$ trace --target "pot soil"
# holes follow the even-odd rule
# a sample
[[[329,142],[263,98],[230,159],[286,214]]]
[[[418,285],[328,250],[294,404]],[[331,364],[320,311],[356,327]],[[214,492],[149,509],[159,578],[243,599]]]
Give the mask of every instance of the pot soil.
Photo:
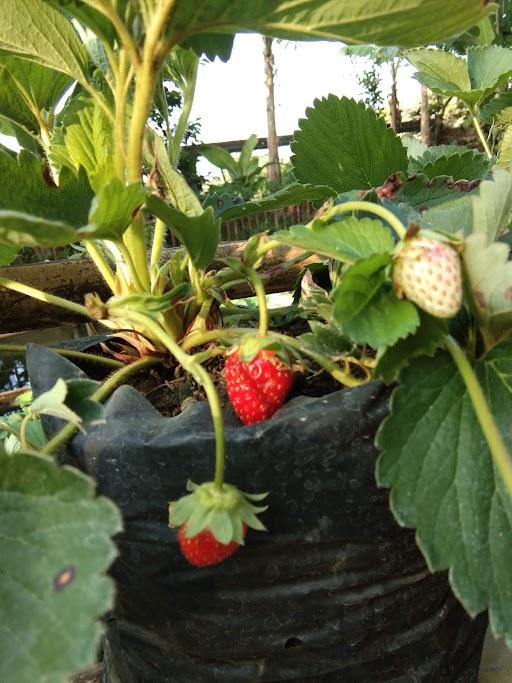
[[[318,397],[295,397],[265,423],[244,427],[232,413],[226,412],[227,480],[245,491],[269,491],[269,509],[262,517],[269,533],[249,531],[245,546],[221,565],[195,570],[179,554],[176,531],[168,528],[167,503],[183,495],[188,478],[198,483],[212,478],[214,442],[208,405],[199,402],[176,417],[164,418],[131,386],[120,387],[110,398],[106,411],[106,423],[88,428],[86,434],[77,434],[65,457],[97,480],[99,493],[111,497],[122,511],[126,530],[116,538],[120,554],[111,571],[118,587],[114,613],[107,615],[104,683],[275,682],[279,681],[408,683],[437,681],[459,683],[476,682],[486,617],[469,618],[451,593],[445,573],[430,574],[416,546],[412,531],[399,528],[389,512],[387,491],[376,488],[374,435],[388,408],[389,391],[378,381],[367,385]],[[70,378],[80,373],[77,367],[43,347],[31,346],[27,356],[29,374],[36,395],[50,388],[58,377]],[[52,418],[45,426],[52,434],[60,423]]]

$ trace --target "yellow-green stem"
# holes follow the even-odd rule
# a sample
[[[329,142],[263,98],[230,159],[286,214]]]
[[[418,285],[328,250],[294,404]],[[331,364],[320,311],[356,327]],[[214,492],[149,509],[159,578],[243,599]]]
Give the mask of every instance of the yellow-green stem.
[[[62,356],[95,363],[116,369],[124,367],[123,363],[115,359],[73,350],[54,347],[50,347],[52,351]],[[25,353],[27,349],[27,345],[0,344],[0,353]]]
[[[111,290],[113,293],[115,290],[115,277],[106,258],[96,244],[91,240],[84,240],[83,243],[89,255],[93,261]]]
[[[97,0],[93,7],[110,20],[120,40],[120,42],[126,50],[132,64],[136,67],[140,64],[140,59],[136,44],[135,44],[128,28],[116,11],[113,4],[110,0]]]
[[[125,126],[126,100],[126,95],[125,91],[127,76],[127,67],[126,52],[122,49],[119,54],[119,66],[117,72],[115,84],[115,97],[116,103],[114,129],[115,153],[115,162],[116,174],[119,179],[124,182],[126,174]]]
[[[160,263],[162,250],[165,237],[166,228],[165,224],[161,219],[157,218],[155,224],[150,263],[150,269],[151,273],[156,268],[158,272]]]
[[[336,215],[346,213],[351,213],[357,211],[363,211],[367,213],[371,213],[385,220],[396,233],[401,240],[406,236],[406,229],[401,222],[391,211],[380,205],[365,201],[350,201],[342,204],[336,205],[327,210],[323,217],[330,218]]]
[[[266,337],[268,330],[268,310],[265,289],[261,278],[257,271],[251,268],[246,268],[248,277],[253,285],[257,297],[259,316],[258,329],[260,337]]]
[[[512,496],[512,460],[501,434],[497,426],[482,388],[471,365],[464,352],[453,337],[447,335],[446,340],[447,348],[456,364],[465,385],[474,410],[492,456],[508,493]]]
[[[101,402],[107,398],[117,386],[127,379],[131,375],[150,365],[160,363],[162,360],[154,357],[145,358],[123,367],[119,370],[111,375],[90,397],[94,401]],[[67,423],[43,448],[41,453],[48,454],[53,454],[65,445],[70,438],[75,434],[78,428],[75,424]]]
[[[19,432],[14,429],[7,423],[0,420],[0,431],[5,431],[14,436],[23,444],[21,437],[21,428]],[[25,443],[24,449],[28,448],[32,450],[37,451],[38,447],[30,440],[26,434],[24,435]]]
[[[487,140],[479,122],[477,115],[475,111],[471,111],[472,121],[475,129],[487,156],[490,160],[493,155]]]
[[[28,423],[32,419],[32,415],[26,414],[22,420],[20,427],[19,438],[21,445],[23,449],[33,447],[34,444],[31,444],[27,434]]]
[[[183,105],[177,125],[169,149],[171,163],[176,167],[179,159],[181,148],[185,134],[194,98],[199,62],[199,58],[197,56],[193,72],[185,90],[183,100]]]
[[[343,370],[333,362],[321,355],[303,346],[300,341],[288,336],[270,330],[266,335],[280,341],[287,345],[297,349],[301,353],[315,361],[318,365],[327,371],[332,377],[345,386],[352,387],[364,384],[367,380],[360,380],[353,377],[350,373]],[[251,328],[228,328],[220,330],[212,330],[201,333],[194,333],[184,338],[181,347],[185,351],[224,338],[232,337],[236,339],[251,332]]]
[[[157,322],[146,315],[131,311],[124,316],[133,323],[143,326],[157,339],[162,343],[181,365],[203,387],[211,411],[215,440],[215,486],[221,490],[224,482],[225,445],[224,424],[219,399],[213,382],[207,371],[191,356],[184,352],[174,340],[170,339]]]
[[[88,318],[90,317],[87,310],[83,305],[73,302],[67,300],[58,296],[49,294],[30,286],[4,277],[0,277],[0,286],[26,295],[44,302],[64,308],[76,314],[82,315]]]
[[[150,287],[146,289],[139,276],[140,274],[136,266],[128,248],[121,240],[115,243],[119,249],[119,250],[128,269],[132,283],[138,291],[150,291]],[[147,266],[146,269],[147,272]]]

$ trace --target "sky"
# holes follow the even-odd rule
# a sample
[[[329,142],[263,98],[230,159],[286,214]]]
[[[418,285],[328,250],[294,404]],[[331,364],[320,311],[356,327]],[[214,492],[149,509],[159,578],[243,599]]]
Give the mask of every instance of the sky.
[[[236,35],[232,58],[226,64],[218,60],[201,64],[199,69],[195,100],[191,116],[201,118],[203,142],[244,139],[253,133],[266,137],[266,108],[264,78],[264,68],[261,36],[253,34]],[[357,72],[361,73],[366,60],[354,62],[340,53],[340,43],[330,42],[300,42],[274,41],[276,118],[278,135],[291,134],[296,129],[299,118],[303,117],[307,106],[311,106],[315,98],[333,93],[339,96],[361,97],[361,89],[357,82]],[[413,71],[411,67],[405,65],[399,72],[399,97],[405,107],[412,107],[419,99],[420,85],[411,78]],[[390,79],[384,68],[382,74],[383,80],[382,87],[384,94],[388,95]]]

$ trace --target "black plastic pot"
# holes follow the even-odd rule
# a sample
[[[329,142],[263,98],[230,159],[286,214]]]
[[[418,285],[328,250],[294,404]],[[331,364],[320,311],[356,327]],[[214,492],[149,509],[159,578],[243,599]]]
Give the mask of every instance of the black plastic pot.
[[[248,491],[269,491],[269,509],[263,516],[269,533],[249,532],[245,546],[223,564],[198,570],[188,566],[178,551],[176,533],[167,526],[167,502],[184,494],[187,478],[199,483],[211,478],[213,469],[213,437],[208,405],[199,403],[175,418],[164,418],[132,387],[119,388],[108,402],[106,422],[73,439],[70,456],[78,466],[96,478],[99,492],[112,498],[124,514],[125,532],[117,538],[120,555],[111,572],[118,585],[115,612],[107,618],[105,681],[113,683],[304,681],[317,682],[476,682],[486,617],[470,620],[451,593],[445,573],[430,575],[414,542],[413,532],[399,528],[388,510],[387,491],[377,489],[374,480],[374,433],[387,411],[389,391],[378,382],[317,398],[296,397],[265,423],[244,428],[233,414],[226,414],[227,480]],[[75,376],[78,368],[42,347],[33,346],[28,355],[29,374],[36,394],[52,386],[57,378]]]

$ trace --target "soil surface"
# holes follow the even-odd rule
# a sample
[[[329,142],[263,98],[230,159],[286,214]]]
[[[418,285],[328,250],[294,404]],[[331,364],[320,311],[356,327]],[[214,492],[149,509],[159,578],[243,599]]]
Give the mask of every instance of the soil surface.
[[[127,383],[134,387],[147,398],[160,413],[165,416],[175,416],[180,413],[193,402],[207,400],[204,391],[180,366],[161,365],[152,368],[129,379]],[[300,395],[313,396],[320,396],[340,389],[341,385],[326,372],[309,367],[296,365],[294,369],[294,383],[287,399]],[[207,362],[204,366],[211,376],[216,386],[220,401],[223,408],[229,404],[224,376],[224,356],[218,356]]]

